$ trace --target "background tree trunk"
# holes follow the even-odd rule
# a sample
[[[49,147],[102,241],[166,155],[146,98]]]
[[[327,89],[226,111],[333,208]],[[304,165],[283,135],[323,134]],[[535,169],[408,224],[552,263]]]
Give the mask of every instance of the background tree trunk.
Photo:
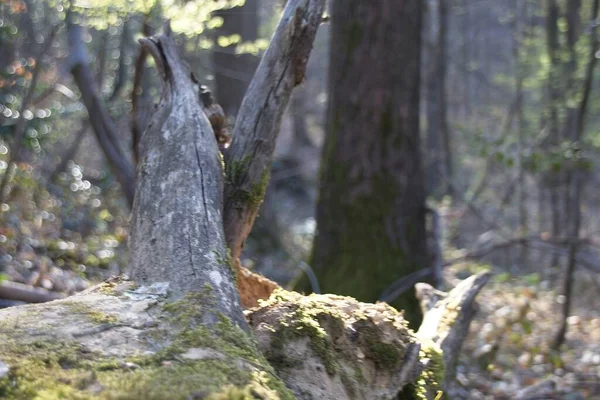
[[[440,78],[438,72],[438,66],[446,60],[440,60],[440,49],[437,40],[436,32],[440,27],[436,10],[439,5],[436,1],[427,1],[426,23],[424,25],[424,70],[426,71],[424,79],[425,91],[426,129],[426,171],[427,193],[431,195],[441,195],[440,187],[442,183],[444,174],[443,155],[443,146],[441,132],[440,107],[440,101],[438,88],[440,84]]]
[[[323,291],[353,296],[362,301],[374,302],[391,282],[428,265],[425,226],[425,196],[419,137],[419,97],[422,2],[416,0],[401,2],[386,0],[375,2],[334,0],[331,13],[331,41],[329,101],[326,137],[323,152],[320,197],[317,208],[317,233],[314,243],[312,262]],[[407,319],[414,323],[420,320],[418,303],[413,293],[406,293],[392,304],[405,311]]]

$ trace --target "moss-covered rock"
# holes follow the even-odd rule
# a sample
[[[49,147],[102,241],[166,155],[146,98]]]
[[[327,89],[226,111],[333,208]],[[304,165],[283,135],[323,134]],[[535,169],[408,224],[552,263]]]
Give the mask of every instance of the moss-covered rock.
[[[7,309],[0,312],[0,359],[9,369],[0,380],[0,398],[13,400],[22,399],[78,399],[151,399],[293,399],[294,397],[277,377],[248,334],[223,316],[219,316],[218,321],[205,321],[206,312],[211,306],[211,294],[209,290],[189,294],[179,301],[169,303],[163,298],[147,294],[127,297],[114,292],[109,295],[103,293],[107,287],[103,285],[84,295],[45,304]]]
[[[419,363],[419,346],[412,331],[408,327],[401,313],[384,303],[372,304],[361,303],[352,298],[332,295],[317,295],[303,296],[297,293],[277,289],[268,301],[262,302],[259,307],[250,311],[247,316],[262,351],[281,377],[300,399],[392,399],[402,387],[416,378],[421,370]]]

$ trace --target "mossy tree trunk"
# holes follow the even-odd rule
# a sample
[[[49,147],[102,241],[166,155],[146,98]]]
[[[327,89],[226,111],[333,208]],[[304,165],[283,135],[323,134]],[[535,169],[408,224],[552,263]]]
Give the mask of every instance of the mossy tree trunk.
[[[427,265],[424,180],[421,163],[419,133],[419,94],[422,2],[417,0],[395,1],[333,0],[331,14],[331,44],[327,130],[323,152],[320,193],[317,209],[317,233],[314,244],[312,262],[323,292],[355,296],[359,301],[374,302],[392,282]],[[406,311],[406,315],[412,323],[419,323],[418,304],[412,291],[400,297],[393,305]]]

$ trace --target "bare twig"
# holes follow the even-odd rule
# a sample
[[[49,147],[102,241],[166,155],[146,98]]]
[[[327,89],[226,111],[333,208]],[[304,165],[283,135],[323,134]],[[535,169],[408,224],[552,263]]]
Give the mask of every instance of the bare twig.
[[[130,29],[130,19],[124,20],[121,36],[120,48],[119,61],[116,79],[114,83],[113,89],[112,93],[109,98],[109,101],[113,101],[120,93],[127,79],[126,51],[128,38]],[[149,36],[149,33],[144,32],[144,35]]]
[[[539,248],[545,251],[550,251],[560,256],[567,257],[569,253],[563,248],[568,246],[573,242],[573,238],[554,238],[544,239],[539,236],[532,235],[530,236],[514,238],[503,242],[470,252],[443,262],[443,266],[446,267],[470,260],[479,260],[495,251],[506,249],[516,246],[524,246],[534,248]],[[412,288],[418,281],[426,279],[432,275],[434,271],[434,267],[426,267],[396,281],[383,291],[378,301],[393,302],[396,298]],[[600,265],[594,262],[591,257],[580,250],[576,256],[577,262],[592,272],[600,273]],[[585,238],[581,238],[576,240],[579,246],[588,245],[592,245],[589,239]]]

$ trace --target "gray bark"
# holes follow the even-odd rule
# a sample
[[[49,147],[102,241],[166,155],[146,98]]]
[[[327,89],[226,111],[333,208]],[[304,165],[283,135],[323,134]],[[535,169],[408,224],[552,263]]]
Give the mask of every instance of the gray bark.
[[[491,276],[487,271],[470,277],[461,282],[451,291],[447,295],[436,290],[428,284],[422,283],[416,285],[416,294],[420,301],[424,316],[423,321],[416,335],[422,342],[429,338],[440,347],[443,353],[445,369],[445,380],[443,384],[444,390],[448,398],[453,398],[450,392],[456,376],[456,367],[463,343],[468,334],[470,324],[477,311],[476,297],[486,284]]]
[[[280,23],[247,91],[239,111],[231,146],[226,155],[226,168],[227,184],[225,188],[224,225],[228,244],[234,258],[239,257],[244,242],[250,232],[254,220],[256,216],[268,182],[276,139],[278,135],[283,113],[289,101],[293,88],[303,81],[306,67],[317,29],[321,22],[325,4],[325,0],[290,0],[286,6]]]
[[[216,313],[221,313],[242,327],[246,326],[228,261],[222,224],[223,169],[215,135],[201,105],[198,85],[192,81],[191,72],[184,64],[178,54],[168,26],[165,26],[165,33],[157,38],[142,39],[142,44],[155,59],[164,83],[162,97],[140,142],[140,160],[138,166],[137,187],[132,216],[130,242],[132,262],[130,266],[131,277],[143,285],[167,281],[175,298],[181,297],[184,293],[201,291],[207,286],[211,287],[215,297],[214,312],[206,314],[215,319]]]

